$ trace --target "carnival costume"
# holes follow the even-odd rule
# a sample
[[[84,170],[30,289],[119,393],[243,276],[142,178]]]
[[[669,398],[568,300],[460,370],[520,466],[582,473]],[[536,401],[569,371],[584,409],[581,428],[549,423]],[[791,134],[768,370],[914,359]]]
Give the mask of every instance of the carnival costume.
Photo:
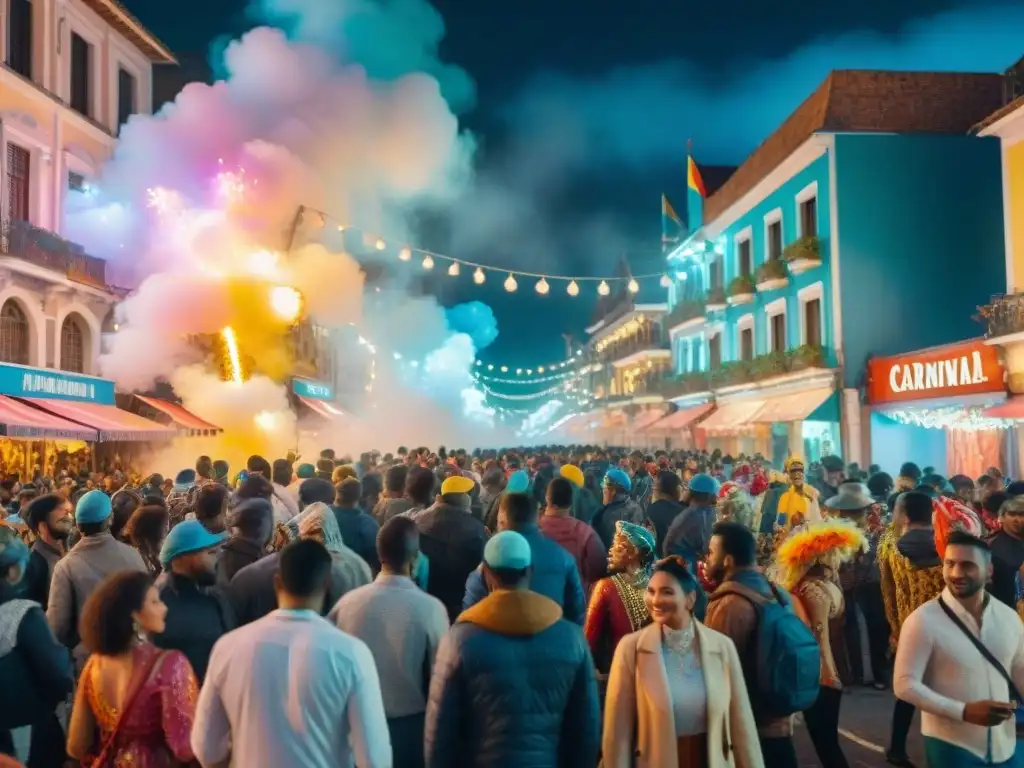
[[[624,536],[637,550],[639,561],[635,567],[602,579],[595,583],[589,603],[584,625],[584,633],[594,658],[597,669],[602,673],[607,673],[616,647],[623,637],[646,626],[651,621],[644,599],[644,594],[651,576],[656,550],[655,534],[643,526],[620,520],[616,525],[616,533]]]
[[[877,557],[880,570],[882,596],[887,620],[891,630],[891,643],[894,648],[898,639],[901,626],[911,613],[923,604],[937,597],[944,588],[941,562],[929,567],[919,567],[896,547],[901,533],[891,524],[882,535],[879,542]]]
[[[961,502],[945,496],[941,496],[933,500],[933,526],[935,533],[936,550],[940,558],[944,556],[947,541],[950,533],[954,531],[963,531],[980,538],[983,534],[983,527],[979,517],[975,511]]]

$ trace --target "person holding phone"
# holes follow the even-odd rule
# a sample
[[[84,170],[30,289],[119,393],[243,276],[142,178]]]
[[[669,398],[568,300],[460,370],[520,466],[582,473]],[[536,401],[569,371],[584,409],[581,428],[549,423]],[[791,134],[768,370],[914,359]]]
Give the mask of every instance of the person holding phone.
[[[948,537],[942,557],[944,590],[938,597],[920,606],[906,620],[901,629],[895,665],[894,688],[896,696],[922,710],[921,728],[929,766],[933,768],[973,768],[977,766],[1018,766],[1014,714],[1021,702],[1020,690],[1024,689],[1024,625],[1013,609],[986,593],[985,586],[992,574],[992,553],[987,543],[969,533],[954,530]]]

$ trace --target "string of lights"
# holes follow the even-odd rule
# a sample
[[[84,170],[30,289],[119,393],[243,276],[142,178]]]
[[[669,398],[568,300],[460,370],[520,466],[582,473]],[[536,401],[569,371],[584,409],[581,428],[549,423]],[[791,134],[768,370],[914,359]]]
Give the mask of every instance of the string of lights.
[[[539,384],[552,381],[560,381],[573,376],[577,375],[577,371],[573,370],[552,375],[523,379],[507,378],[491,376],[474,371],[474,377],[485,382],[501,384],[509,384],[523,386],[527,386]]]
[[[662,288],[671,287],[671,278],[663,272],[621,276],[577,276],[505,269],[405,244],[398,249],[397,258],[403,262],[411,262],[414,256],[421,259],[421,267],[425,270],[433,270],[438,262],[447,263],[447,275],[454,278],[460,277],[463,268],[472,269],[472,280],[477,286],[486,283],[488,273],[506,274],[502,284],[506,291],[512,293],[518,290],[517,277],[537,280],[533,288],[541,297],[551,292],[551,281],[565,283],[565,291],[568,296],[575,297],[581,293],[580,283],[597,283],[596,292],[601,296],[608,296],[611,292],[611,284],[624,282],[629,292],[635,294],[640,291],[640,281],[657,280]],[[382,252],[390,248],[384,238],[341,221],[327,213],[304,205],[300,211],[303,219],[318,228],[324,228],[330,222],[342,233],[354,232],[362,234],[364,243]]]
[[[479,368],[486,366],[487,371],[491,371],[500,370],[501,373],[509,373],[514,371],[516,376],[540,376],[547,372],[549,373],[557,369],[562,369],[568,366],[574,366],[581,362],[580,358],[583,354],[582,350],[577,350],[574,356],[558,363],[554,363],[546,366],[542,365],[535,368],[514,367],[506,365],[500,365],[491,363],[487,364],[480,360],[475,360],[475,366]]]
[[[983,409],[975,407],[970,408],[945,407],[933,409],[885,411],[885,416],[901,424],[933,429],[973,431],[1003,429],[1013,426],[1015,422],[997,418],[983,416]]]
[[[488,395],[502,400],[513,401],[519,401],[534,400],[553,395],[563,390],[562,385],[556,385],[534,393],[518,394],[511,394],[499,392],[490,387],[485,382],[479,382],[480,388]]]

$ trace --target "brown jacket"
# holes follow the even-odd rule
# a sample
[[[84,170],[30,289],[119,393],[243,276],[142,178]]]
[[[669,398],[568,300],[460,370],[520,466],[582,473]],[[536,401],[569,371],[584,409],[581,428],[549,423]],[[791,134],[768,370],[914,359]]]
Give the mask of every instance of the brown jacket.
[[[567,515],[563,516],[558,515],[544,514],[539,519],[539,526],[543,534],[563,547],[575,559],[579,571],[584,592],[589,595],[590,586],[606,575],[608,554],[596,532],[589,524]]]
[[[753,589],[733,581],[726,581],[715,590],[710,597],[705,620],[705,625],[729,637],[737,649],[748,689],[757,681],[756,658],[756,646],[758,626],[758,617],[755,605],[767,602],[766,598]],[[793,733],[793,716],[779,718],[762,718],[757,720],[758,732],[761,736],[769,738],[790,737]]]

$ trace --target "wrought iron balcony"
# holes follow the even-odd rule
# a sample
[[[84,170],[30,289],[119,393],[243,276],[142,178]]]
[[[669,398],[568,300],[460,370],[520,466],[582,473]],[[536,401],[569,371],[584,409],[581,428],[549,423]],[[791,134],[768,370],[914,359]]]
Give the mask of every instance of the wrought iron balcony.
[[[706,315],[706,298],[702,296],[696,298],[684,300],[677,303],[666,317],[664,324],[666,328],[670,329],[689,321]]]
[[[665,350],[669,349],[668,339],[662,334],[660,325],[652,322],[646,330],[641,331],[635,335],[608,345],[603,348],[599,354],[599,360],[610,364],[634,354],[638,352],[656,350]]]
[[[22,259],[36,266],[62,273],[71,280],[99,287],[106,287],[105,260],[86,254],[82,246],[67,240],[52,232],[35,226],[28,222],[19,220],[4,220],[0,229],[0,255]]]
[[[1024,293],[1017,293],[1008,295],[997,295],[992,297],[989,304],[979,307],[976,319],[986,324],[986,338],[998,338],[1024,332]]]

